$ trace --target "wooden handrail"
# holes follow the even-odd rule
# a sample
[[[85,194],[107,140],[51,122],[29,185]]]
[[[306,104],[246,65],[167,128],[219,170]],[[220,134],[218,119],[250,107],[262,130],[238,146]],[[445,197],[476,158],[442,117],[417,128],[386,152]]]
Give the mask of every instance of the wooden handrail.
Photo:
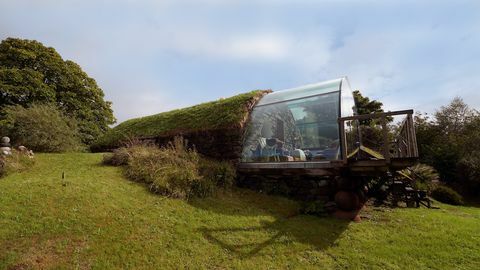
[[[414,122],[412,116],[414,112],[413,110],[404,110],[400,111],[393,111],[351,116],[338,118],[339,127],[341,136],[340,144],[341,148],[342,159],[344,163],[348,163],[348,148],[347,135],[345,131],[345,122],[348,121],[372,119],[380,118],[380,124],[382,128],[382,144],[383,142],[382,150],[386,163],[389,164],[392,158],[405,158],[418,157],[418,150],[415,132]],[[388,133],[387,117],[394,116],[397,115],[407,115],[397,135],[397,139],[391,142]],[[360,144],[362,144],[361,133],[359,133],[360,137]],[[391,146],[394,146],[393,153],[391,153]],[[403,138],[400,142],[398,138]],[[398,146],[390,145],[393,143]]]
[[[380,113],[365,114],[361,115],[357,115],[345,117],[338,118],[338,121],[341,122],[353,120],[361,120],[377,118],[392,116],[397,115],[409,114],[413,114],[415,112],[412,110],[403,110],[401,111],[392,111]]]

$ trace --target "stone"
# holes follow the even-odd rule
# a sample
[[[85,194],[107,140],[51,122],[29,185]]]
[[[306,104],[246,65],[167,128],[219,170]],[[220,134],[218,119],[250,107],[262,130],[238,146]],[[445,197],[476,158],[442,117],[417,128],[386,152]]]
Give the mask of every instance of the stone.
[[[0,140],[0,147],[10,147],[10,138],[8,137],[2,137]]]
[[[12,153],[11,148],[9,147],[0,147],[0,153],[3,155],[11,155]]]

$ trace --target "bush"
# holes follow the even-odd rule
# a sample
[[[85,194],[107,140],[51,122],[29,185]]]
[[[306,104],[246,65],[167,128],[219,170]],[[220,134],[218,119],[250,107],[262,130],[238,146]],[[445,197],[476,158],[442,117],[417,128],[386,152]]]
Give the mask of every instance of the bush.
[[[459,178],[459,182],[466,191],[472,195],[476,195],[480,194],[480,153],[475,153],[465,157],[461,159],[457,165],[457,169]]]
[[[23,153],[16,151],[12,151],[12,155],[6,156],[0,156],[0,177],[6,176],[8,174],[25,170],[34,165],[34,159],[31,158],[27,155]]]
[[[104,163],[111,164],[124,164],[126,159],[126,168],[125,172],[127,177],[135,181],[143,182],[149,184],[150,190],[156,193],[176,198],[187,199],[194,197],[204,197],[212,195],[220,189],[227,189],[232,186],[235,178],[235,171],[232,165],[227,162],[216,161],[203,158],[193,149],[188,148],[186,143],[182,138],[178,137],[166,147],[159,148],[152,145],[138,144],[119,150],[112,154],[104,158]]]
[[[81,145],[78,135],[76,123],[73,119],[66,117],[52,105],[33,105],[27,108],[17,105],[7,107],[2,111],[5,115],[4,119],[0,122],[0,129],[3,134],[8,134],[17,145],[22,145],[39,152],[61,152],[79,150]]]
[[[6,169],[6,161],[4,157],[2,156],[0,156],[0,177],[4,176],[4,174],[5,176],[7,172]]]
[[[324,202],[319,200],[318,201],[314,201],[302,202],[300,210],[300,213],[307,215],[309,215],[322,216],[322,217],[327,215],[327,211],[326,211]]]
[[[413,186],[418,189],[430,191],[434,188],[435,184],[439,182],[440,178],[438,172],[432,167],[428,165],[419,163],[413,166],[403,170],[399,172],[402,179],[406,181],[414,181]]]
[[[120,166],[127,165],[128,163],[130,153],[129,152],[127,148],[123,147],[114,150],[113,153],[107,153],[103,155],[103,159],[102,163],[106,165],[116,166]]]
[[[437,186],[432,192],[431,196],[435,199],[441,202],[454,205],[463,205],[463,199],[461,195],[459,194],[454,190],[446,186]]]
[[[367,196],[375,198],[376,202],[377,203],[381,204],[385,201],[387,200],[389,192],[388,188],[389,180],[387,177],[375,177],[368,180],[367,185],[368,191]]]
[[[204,178],[213,180],[211,182],[215,184],[215,186],[220,187],[224,189],[230,189],[234,184],[236,176],[236,171],[234,167],[231,163],[224,161],[219,161],[203,158],[201,158],[199,165],[200,173]]]

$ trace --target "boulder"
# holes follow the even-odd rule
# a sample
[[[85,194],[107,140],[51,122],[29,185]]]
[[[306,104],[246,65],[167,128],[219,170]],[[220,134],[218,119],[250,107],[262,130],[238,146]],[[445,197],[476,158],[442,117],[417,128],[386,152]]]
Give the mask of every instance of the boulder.
[[[2,137],[0,140],[0,147],[8,147],[12,146],[10,144],[10,138],[8,137]]]
[[[5,155],[11,155],[12,153],[11,148],[9,147],[2,146],[4,147],[0,147],[0,154]]]

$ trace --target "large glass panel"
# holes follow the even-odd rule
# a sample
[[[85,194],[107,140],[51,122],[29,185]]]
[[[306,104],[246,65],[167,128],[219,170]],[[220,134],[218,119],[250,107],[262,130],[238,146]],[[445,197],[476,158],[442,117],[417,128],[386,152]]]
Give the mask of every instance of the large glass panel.
[[[359,134],[359,125],[358,120],[353,120],[351,121],[345,121],[344,124],[345,136],[345,140],[347,151],[347,157],[352,158],[359,154],[360,139]],[[341,90],[341,117],[353,116],[356,111],[355,103],[352,91],[349,83],[346,77],[342,79]]]
[[[339,134],[337,121],[340,109],[340,91],[297,99],[265,105],[257,105],[252,113],[242,154],[242,162],[276,162],[332,160],[339,159]]]
[[[262,98],[259,102],[257,106],[263,105],[295,99],[318,95],[336,91],[339,91],[342,79],[337,79],[315,84],[308,85],[296,88],[289,89],[271,93]]]

